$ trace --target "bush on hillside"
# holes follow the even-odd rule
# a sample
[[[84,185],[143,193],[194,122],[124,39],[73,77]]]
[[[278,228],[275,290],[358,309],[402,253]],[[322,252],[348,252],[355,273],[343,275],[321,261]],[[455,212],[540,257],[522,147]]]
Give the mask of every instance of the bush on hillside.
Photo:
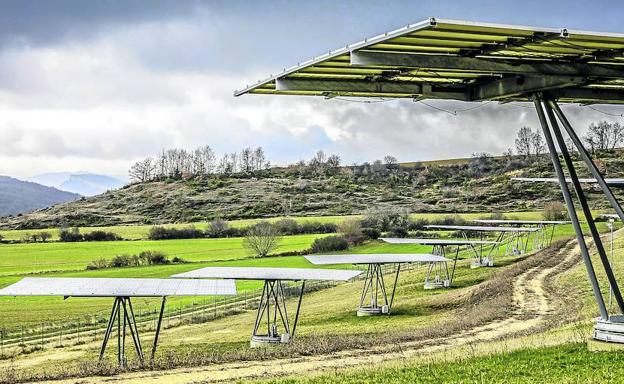
[[[179,257],[174,257],[171,261],[163,252],[157,251],[144,251],[136,255],[118,255],[109,260],[102,258],[92,261],[87,267],[88,270],[94,270],[108,268],[112,268],[133,267],[149,265],[164,265],[172,263],[185,263],[186,261]]]
[[[566,208],[563,203],[557,201],[553,201],[546,204],[544,207],[542,214],[544,220],[566,220],[568,217],[568,213]]]
[[[101,230],[96,230],[91,232],[83,234],[83,241],[118,241],[122,239],[120,236],[113,232],[109,232]]]
[[[349,244],[345,238],[339,235],[334,235],[321,238],[315,239],[311,247],[311,253],[324,253],[328,252],[339,251],[348,249]]]
[[[206,232],[206,237],[212,238],[216,238],[225,237],[228,232],[230,228],[228,223],[224,220],[218,218],[211,221],[208,225]]]
[[[272,251],[277,248],[281,239],[279,232],[276,226],[266,221],[261,221],[248,229],[243,243],[245,247],[251,251],[256,257],[265,257]]]
[[[353,218],[347,218],[341,222],[338,226],[339,233],[345,238],[350,245],[355,245],[361,243],[364,239],[360,222],[360,220]]]
[[[151,240],[157,240],[180,239],[202,238],[205,237],[204,232],[192,226],[187,227],[183,228],[170,228],[159,226],[151,227],[148,237]]]
[[[362,234],[366,240],[373,240],[377,239],[381,236],[381,232],[375,228],[362,228]]]
[[[369,212],[362,221],[362,227],[375,228],[382,232],[387,232],[391,230],[395,227],[402,227],[408,230],[410,226],[411,222],[407,211],[400,209],[386,209],[382,210],[377,210]]]
[[[300,233],[300,228],[298,223],[294,219],[288,218],[277,220],[274,224],[279,232],[283,235],[295,235]]]
[[[76,242],[83,241],[84,239],[83,235],[82,235],[77,227],[72,227],[74,228],[61,228],[59,231],[59,240],[62,242]]]

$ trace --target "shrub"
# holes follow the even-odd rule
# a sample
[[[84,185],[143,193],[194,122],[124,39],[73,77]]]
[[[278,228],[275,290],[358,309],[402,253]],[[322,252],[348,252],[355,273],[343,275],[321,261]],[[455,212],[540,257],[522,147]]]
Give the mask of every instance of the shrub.
[[[557,201],[553,201],[546,204],[544,207],[542,214],[544,220],[564,220],[568,218],[568,213],[563,203]]]
[[[277,229],[276,226],[266,221],[262,221],[251,227],[247,231],[244,241],[244,246],[251,251],[258,257],[265,257],[279,245],[281,238]]]
[[[172,263],[183,263],[187,261],[179,257],[174,257],[171,262],[164,253],[159,251],[144,251],[136,255],[118,255],[109,260],[103,258],[92,261],[86,268],[88,270],[94,270],[106,268],[111,268],[132,267],[148,265],[164,265]]]
[[[279,232],[283,235],[295,235],[300,233],[300,228],[298,224],[294,219],[289,218],[285,218],[279,220],[274,224]]]
[[[362,228],[362,233],[365,239],[373,240],[377,239],[381,236],[381,232],[378,230],[374,228]]]
[[[308,234],[329,233],[333,233],[337,232],[337,225],[332,223],[310,222],[305,222],[299,225],[299,234]]]
[[[390,231],[394,227],[403,227],[407,230],[411,223],[407,211],[399,209],[391,209],[389,210],[378,210],[369,212],[362,221],[362,226],[371,228],[375,228],[382,232]]]
[[[462,217],[458,215],[447,215],[440,218],[438,218],[431,221],[432,224],[437,225],[464,225],[466,224],[466,220]]]
[[[113,268],[126,267],[131,266],[132,264],[132,257],[128,255],[117,255],[110,260],[109,266]]]
[[[408,229],[402,226],[393,226],[389,232],[390,236],[394,237],[403,238],[407,237],[408,233]]]
[[[87,266],[86,269],[89,270],[95,270],[100,269],[107,268],[109,264],[107,260],[103,258],[102,258],[91,261]]]
[[[321,238],[315,239],[311,247],[311,251],[314,253],[321,253],[337,251],[346,250],[349,245],[346,239],[339,235],[334,235]]]
[[[339,231],[342,236],[346,239],[348,243],[352,245],[361,243],[363,241],[363,237],[361,225],[359,220],[354,218],[347,218],[341,222],[338,226]]]
[[[82,234],[80,234],[79,229],[75,227],[73,228],[63,228],[59,230],[59,240],[63,242],[76,242],[83,241],[84,239]]]
[[[166,255],[162,252],[158,251],[144,251],[138,254],[138,258],[146,261],[150,265],[158,265],[169,264],[170,262]]]
[[[211,221],[208,225],[206,232],[206,236],[212,238],[227,237],[226,235],[230,229],[229,224],[225,221],[218,218]]]
[[[52,237],[51,233],[46,231],[42,231],[44,232],[40,232],[38,235],[41,240],[41,241],[45,243],[46,241]],[[0,239],[1,241],[1,237]]]
[[[113,232],[109,232],[101,230],[97,230],[90,232],[83,235],[84,241],[115,241],[122,240],[120,236]]]
[[[160,226],[151,227],[148,237],[151,240],[183,239],[200,238],[205,237],[205,234],[200,230],[192,226],[187,227],[183,228],[168,228]]]

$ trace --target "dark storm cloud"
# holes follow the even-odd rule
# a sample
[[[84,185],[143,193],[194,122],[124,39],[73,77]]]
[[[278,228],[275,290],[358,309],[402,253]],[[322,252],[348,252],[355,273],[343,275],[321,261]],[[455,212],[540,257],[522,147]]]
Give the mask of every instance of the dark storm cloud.
[[[164,0],[144,1],[116,1],[48,0],[44,1],[30,0],[6,0],[1,2],[0,19],[0,44],[19,44],[36,45],[57,43],[66,39],[73,40],[87,38],[104,26],[119,25],[159,20],[165,18],[182,17],[193,12],[200,3],[196,1],[168,1]]]

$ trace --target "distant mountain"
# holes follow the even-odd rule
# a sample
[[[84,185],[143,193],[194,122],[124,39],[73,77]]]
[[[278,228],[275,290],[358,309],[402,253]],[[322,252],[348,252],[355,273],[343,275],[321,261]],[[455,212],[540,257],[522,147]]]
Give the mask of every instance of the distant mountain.
[[[48,173],[29,178],[30,181],[57,188],[61,190],[77,193],[84,196],[92,196],[101,194],[109,190],[117,189],[125,185],[126,181],[120,178],[97,174],[77,172],[78,173],[60,172],[55,173]]]
[[[54,205],[60,203],[78,200],[81,196],[77,194],[64,191],[32,182],[24,181],[5,176],[0,176],[0,217],[5,216],[29,212]]]

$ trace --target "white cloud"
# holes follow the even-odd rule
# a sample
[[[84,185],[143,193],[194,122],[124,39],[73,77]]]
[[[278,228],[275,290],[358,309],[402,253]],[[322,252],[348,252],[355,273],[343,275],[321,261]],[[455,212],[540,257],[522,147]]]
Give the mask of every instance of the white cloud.
[[[235,74],[237,70],[198,70],[190,67],[155,64],[165,56],[181,54],[180,48],[190,41],[183,59],[193,62],[192,50],[210,50],[210,40],[201,40],[214,26],[193,24],[189,22],[150,23],[106,31],[93,40],[42,47],[13,47],[0,53],[0,174],[26,176],[39,172],[80,169],[97,172],[124,173],[133,161],[170,147],[192,148],[207,143],[220,152],[233,151],[245,146],[264,145],[270,158],[279,164],[309,157],[318,149],[339,153],[345,162],[374,160],[390,153],[404,161],[466,156],[474,152],[500,153],[512,144],[515,133],[521,125],[539,126],[532,110],[509,105],[492,104],[454,116],[411,101],[363,104],[317,98],[247,95],[235,99],[231,92],[250,79],[263,77],[271,71]],[[586,108],[569,108],[571,119],[579,128],[606,116]],[[473,104],[432,101],[428,103],[449,110],[462,109]],[[229,52],[217,51],[213,55],[227,55]]]

